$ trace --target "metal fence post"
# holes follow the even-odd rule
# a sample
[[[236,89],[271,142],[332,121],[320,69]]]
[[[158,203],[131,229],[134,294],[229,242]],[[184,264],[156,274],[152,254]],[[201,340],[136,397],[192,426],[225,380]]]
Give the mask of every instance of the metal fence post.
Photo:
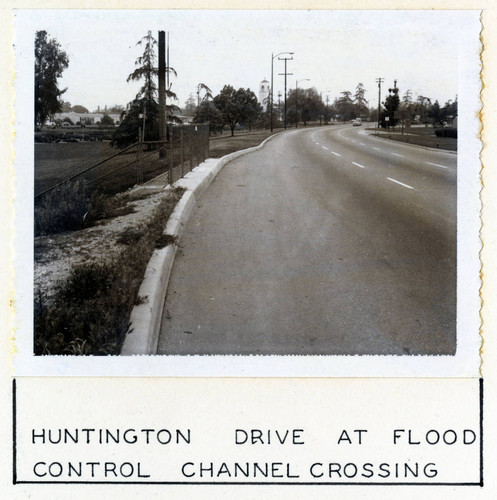
[[[209,125],[205,125],[204,130],[205,151],[205,159],[209,158]]]
[[[190,149],[189,153],[190,157],[190,172],[193,168],[193,142],[194,138],[193,137],[192,129],[190,126],[189,135],[189,143]]]
[[[166,144],[166,150],[169,154],[167,156],[168,160],[169,178],[169,183],[172,187],[173,181],[174,183],[173,174],[173,141],[174,139],[172,126],[168,126],[168,140]]]
[[[182,178],[184,175],[184,164],[183,166],[184,160],[184,141],[183,143],[184,135],[183,126],[181,126],[180,131],[180,156],[181,172]]]
[[[142,163],[143,163],[142,159],[143,155],[142,130],[140,126],[139,131],[139,137],[137,147],[137,165],[135,170],[136,172],[136,180],[137,184],[141,183],[143,179],[143,174],[142,170],[143,166]]]

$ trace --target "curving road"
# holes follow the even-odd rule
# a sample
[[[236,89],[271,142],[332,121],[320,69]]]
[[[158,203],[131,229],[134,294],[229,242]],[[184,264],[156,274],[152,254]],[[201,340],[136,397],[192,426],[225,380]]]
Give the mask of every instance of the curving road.
[[[202,197],[185,230],[169,284],[158,350],[160,354],[454,354],[456,347],[456,226],[457,156],[452,153],[426,149],[377,138],[362,128],[347,125],[289,131],[270,140],[261,150],[238,159],[227,165]]]

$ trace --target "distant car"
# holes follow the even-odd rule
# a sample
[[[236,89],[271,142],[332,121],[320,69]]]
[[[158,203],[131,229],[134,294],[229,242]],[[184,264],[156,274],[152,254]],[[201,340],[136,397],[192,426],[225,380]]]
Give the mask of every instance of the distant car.
[[[353,126],[361,126],[362,124],[362,122],[358,120],[353,120],[352,122]]]

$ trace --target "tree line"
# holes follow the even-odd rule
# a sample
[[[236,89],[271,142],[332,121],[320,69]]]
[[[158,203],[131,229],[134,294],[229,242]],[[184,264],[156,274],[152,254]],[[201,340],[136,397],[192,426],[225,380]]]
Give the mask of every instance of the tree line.
[[[285,124],[296,125],[301,121],[305,125],[311,122],[328,123],[338,121],[345,122],[359,118],[375,122],[379,119],[380,125],[385,128],[400,124],[408,126],[415,122],[443,127],[457,116],[457,98],[447,101],[443,106],[427,97],[419,96],[413,101],[411,90],[406,90],[401,100],[396,81],[379,109],[370,106],[363,83],[358,83],[354,92],[344,90],[331,103],[328,95],[323,96],[315,88],[301,89],[292,89],[288,92],[286,106],[287,112],[285,117],[281,98],[270,107],[269,102],[259,103],[254,92],[247,88],[236,88],[226,84],[216,97],[205,83],[199,83],[196,88],[196,98],[191,93],[182,112],[175,103],[177,98],[170,85],[166,90],[166,122],[181,122],[181,112],[191,117],[195,123],[208,123],[214,134],[228,126],[233,136],[237,127],[250,128],[268,128],[271,120],[277,127]],[[121,113],[121,121],[113,136],[113,144],[122,147],[136,141],[140,130],[143,139],[150,141],[159,140],[159,113],[157,81],[158,77],[157,56],[157,42],[150,31],[136,44],[143,47],[143,53],[135,60],[135,68],[128,77],[128,81],[138,81],[142,83],[134,99],[126,107],[114,106],[115,110]],[[45,31],[37,31],[35,41],[35,126],[40,127],[51,117],[62,110],[89,112],[81,105],[72,106],[61,98],[67,89],[59,89],[58,80],[69,63],[68,56],[55,39],[51,39]],[[165,68],[168,73],[178,76],[173,68]]]

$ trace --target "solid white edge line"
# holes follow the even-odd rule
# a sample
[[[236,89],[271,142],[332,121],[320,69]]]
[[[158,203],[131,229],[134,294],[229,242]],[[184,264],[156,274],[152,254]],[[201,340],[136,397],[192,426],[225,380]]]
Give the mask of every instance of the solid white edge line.
[[[424,162],[427,164],[442,168],[446,169],[449,167],[441,165],[429,162]]]
[[[353,164],[361,168],[365,169],[366,167],[358,163],[354,162],[352,162]]]
[[[396,180],[392,178],[388,177],[386,178],[391,181],[409,189],[414,189],[413,187]]]

